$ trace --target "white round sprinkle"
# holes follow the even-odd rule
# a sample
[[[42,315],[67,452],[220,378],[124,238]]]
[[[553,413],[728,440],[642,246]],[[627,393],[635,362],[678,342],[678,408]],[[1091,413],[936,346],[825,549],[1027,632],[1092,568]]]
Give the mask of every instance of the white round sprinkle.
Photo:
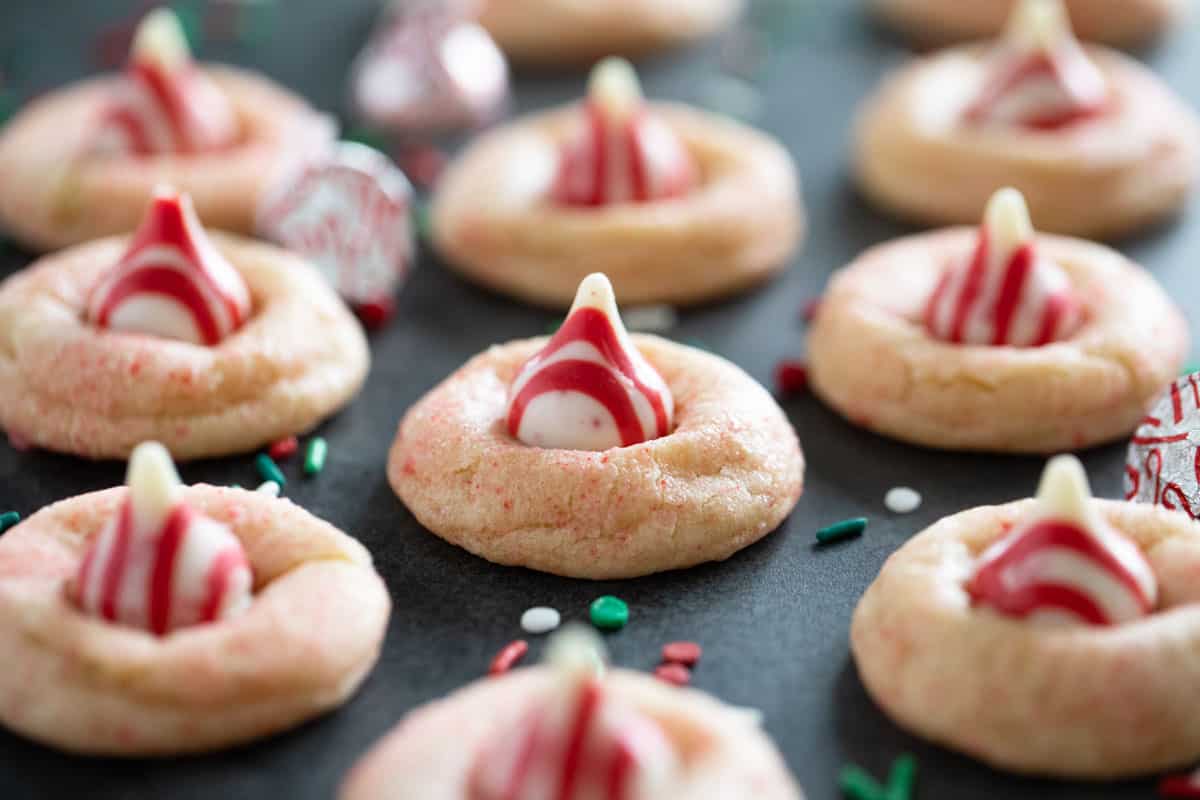
[[[521,616],[521,626],[524,631],[531,634],[541,634],[550,632],[559,627],[561,620],[560,614],[556,609],[548,607],[533,607],[526,610]]]
[[[884,501],[886,507],[891,511],[898,514],[906,514],[916,510],[920,505],[922,501],[921,495],[913,489],[908,487],[894,487],[886,493]]]
[[[256,491],[276,497],[278,497],[280,493],[280,485],[276,482],[272,480],[268,480],[257,487]]]

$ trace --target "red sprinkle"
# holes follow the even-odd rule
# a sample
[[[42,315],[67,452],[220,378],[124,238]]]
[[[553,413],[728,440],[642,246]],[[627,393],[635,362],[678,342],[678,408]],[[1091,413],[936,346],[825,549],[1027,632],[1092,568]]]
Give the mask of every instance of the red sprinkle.
[[[776,365],[775,372],[775,383],[780,393],[785,396],[797,394],[803,392],[807,386],[808,380],[807,367],[804,362],[795,360],[783,360]]]
[[[399,155],[398,161],[402,169],[413,182],[419,187],[427,189],[432,187],[436,182],[447,162],[447,157],[441,150],[428,146],[415,146],[403,150]]]
[[[489,670],[489,675],[496,676],[506,673],[525,656],[529,648],[528,643],[524,640],[516,640],[503,647],[492,661]]]
[[[278,461],[284,460],[294,455],[298,451],[299,443],[296,436],[289,436],[272,444],[268,450],[268,454],[273,460]]]
[[[30,440],[15,431],[8,431],[8,440],[13,449],[22,452],[31,450],[33,446]]]
[[[806,323],[810,323],[814,321],[819,311],[821,303],[821,297],[820,296],[809,299],[805,302],[801,309],[801,319]]]
[[[677,686],[686,686],[690,683],[691,673],[687,666],[676,663],[659,665],[654,671],[655,677],[667,683]]]
[[[1191,775],[1176,775],[1164,777],[1158,785],[1158,793],[1161,797],[1174,798],[1200,798],[1200,781],[1195,781]]]
[[[378,300],[360,304],[355,307],[356,314],[368,329],[376,329],[383,326],[393,315],[395,311],[395,301],[390,297],[385,297]]]
[[[700,645],[694,642],[686,641],[677,641],[665,645],[662,650],[662,660],[666,663],[681,664],[690,667],[694,666],[700,659],[702,655],[702,649]]]

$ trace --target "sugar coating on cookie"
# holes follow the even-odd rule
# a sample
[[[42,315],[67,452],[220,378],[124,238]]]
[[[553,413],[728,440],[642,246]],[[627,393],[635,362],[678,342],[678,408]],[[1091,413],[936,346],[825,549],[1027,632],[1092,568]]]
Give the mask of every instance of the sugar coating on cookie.
[[[1002,188],[990,199],[971,257],[945,270],[925,308],[925,327],[931,337],[958,344],[1029,347],[1043,345],[1066,338],[1078,329],[1084,320],[1081,305],[1063,268],[1040,253],[1023,196],[1016,189]]]
[[[1050,130],[1059,128],[1103,112],[1108,101],[1109,91],[1105,77],[1073,36],[1065,8],[1060,0],[1024,0],[1015,6],[1007,30],[985,62],[982,84],[965,113],[967,123]]]
[[[484,747],[473,766],[468,800],[645,800],[664,796],[670,776],[678,767],[678,759],[660,724],[614,695],[595,666],[603,663],[602,646],[594,634],[571,627],[556,635],[549,647],[549,660],[559,678],[537,697],[514,730],[500,730]]]
[[[87,310],[88,322],[100,328],[164,337],[211,346],[219,343],[244,323],[251,310],[251,294],[242,276],[211,242],[194,211],[190,197],[161,186],[156,192],[137,232],[118,263],[91,289]]]
[[[168,153],[196,153],[217,150],[232,144],[238,137],[238,120],[232,104],[215,82],[195,67],[180,23],[174,12],[166,8],[159,8],[149,13],[142,21],[135,35],[126,72],[103,108],[90,139],[89,151],[108,154],[150,155]]]
[[[1005,536],[984,551],[966,588],[976,606],[986,606],[1000,613],[1041,624],[1114,625],[1135,620],[1151,612],[1156,604],[1157,584],[1152,568],[1135,544],[1108,524],[1093,506],[1084,468],[1075,456],[1063,455],[1050,460],[1044,470],[1034,509]]]
[[[603,206],[622,203],[643,203],[684,195],[697,183],[697,168],[684,142],[644,101],[636,72],[629,62],[618,58],[608,58],[596,65],[591,74],[587,99],[582,110],[575,135],[566,142],[562,150],[553,195],[554,201],[567,206]]]
[[[574,303],[564,323],[543,349],[521,367],[510,390],[506,416],[508,433],[530,446],[578,450],[602,450],[630,445],[667,435],[673,427],[674,402],[666,382],[633,345],[621,320],[611,283],[605,275],[596,272],[581,282]]]
[[[129,493],[124,503],[91,544],[67,590],[71,600],[82,612],[116,623],[140,628],[161,636],[179,628],[226,619],[244,612],[251,602],[252,570],[240,541],[228,527],[194,510],[181,497],[182,485],[166,448],[155,442],[145,442],[134,450],[128,468]]]

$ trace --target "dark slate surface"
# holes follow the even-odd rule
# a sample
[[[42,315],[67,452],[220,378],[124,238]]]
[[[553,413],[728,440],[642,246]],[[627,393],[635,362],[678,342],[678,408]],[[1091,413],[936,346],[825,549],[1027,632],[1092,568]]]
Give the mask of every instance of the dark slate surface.
[[[357,697],[337,713],[257,745],[198,759],[119,761],[68,757],[0,731],[0,797],[11,800],[81,795],[96,798],[330,797],[349,766],[406,711],[479,677],[497,648],[518,635],[521,610],[536,603],[557,606],[567,619],[584,617],[590,599],[611,591],[630,601],[632,624],[608,639],[615,664],[649,670],[665,640],[694,637],[707,648],[694,684],[731,702],[764,710],[765,724],[812,799],[834,799],[837,767],[850,760],[882,775],[894,757],[908,751],[920,758],[919,798],[1132,798],[1152,795],[1151,781],[1104,787],[1031,781],[1002,775],[902,733],[877,710],[864,692],[847,651],[847,627],[855,602],[888,554],[931,521],[962,508],[1031,494],[1041,460],[941,454],[894,443],[852,428],[808,396],[784,402],[809,458],[805,493],[791,521],[770,538],[722,564],[632,581],[587,583],[492,566],[425,533],[389,490],[382,469],[391,434],[401,412],[463,361],[492,342],[540,333],[553,317],[466,285],[427,254],[399,301],[398,320],[372,338],[374,368],[362,397],[321,429],[331,445],[329,464],[319,480],[291,482],[287,496],[365,542],[392,591],[395,608],[381,661]],[[803,352],[804,336],[795,313],[836,268],[867,246],[906,231],[867,208],[846,182],[846,144],[852,109],[884,70],[904,56],[899,42],[872,28],[853,3],[834,0],[763,0],[752,15],[776,47],[758,83],[768,100],[759,124],[783,139],[801,166],[813,232],[786,274],[766,288],[727,303],[687,312],[674,337],[700,339],[766,383],[777,360]],[[203,56],[255,65],[327,109],[341,109],[345,66],[370,29],[374,5],[366,0],[290,0],[257,45],[207,41]],[[33,93],[94,71],[93,44],[97,32],[133,14],[139,3],[8,0],[0,11],[0,64],[8,86]],[[0,506],[28,514],[54,500],[121,482],[123,466],[41,453],[18,453],[0,442]],[[1187,309],[1200,297],[1193,275],[1200,219],[1157,231],[1121,246],[1155,272]],[[716,45],[660,58],[642,67],[651,94],[692,100],[703,97],[722,60]],[[1193,26],[1146,56],[1193,103],[1200,97],[1200,38]],[[516,107],[523,111],[563,100],[582,90],[583,73],[520,76]],[[187,481],[254,483],[252,460],[246,457],[184,465]],[[1124,447],[1112,445],[1084,455],[1098,495],[1117,496]],[[820,550],[813,547],[814,528],[859,513],[873,518],[863,539]],[[925,504],[912,516],[892,517],[881,506],[885,490],[901,483],[921,490]],[[0,273],[24,267],[31,257],[9,247],[0,253]]]

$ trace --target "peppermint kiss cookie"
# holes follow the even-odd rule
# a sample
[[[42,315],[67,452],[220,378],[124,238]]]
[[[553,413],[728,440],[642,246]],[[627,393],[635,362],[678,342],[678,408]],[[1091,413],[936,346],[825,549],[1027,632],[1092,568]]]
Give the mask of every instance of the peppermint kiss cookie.
[[[0,380],[8,389],[0,395],[0,427],[32,445],[93,458],[125,458],[138,442],[153,438],[164,443],[177,458],[188,459],[244,452],[310,429],[347,403],[359,391],[367,372],[370,356],[359,324],[312,266],[296,256],[272,246],[203,230],[188,197],[163,188],[152,200],[140,228],[131,239],[102,239],[50,255],[0,284]]]
[[[731,708],[695,690],[675,688],[649,676],[623,670],[605,671],[600,645],[578,631],[566,630],[550,641],[548,665],[484,680],[411,713],[355,766],[339,793],[341,800],[632,800],[753,798],[757,800],[801,800],[802,795],[752,712]]]
[[[0,225],[29,249],[48,250],[134,229],[155,186],[166,181],[190,193],[207,224],[239,233],[252,233],[260,194],[276,174],[322,150],[332,141],[333,126],[301,99],[264,78],[232,67],[200,67],[192,62],[184,35],[171,10],[159,9],[148,15],[138,30],[125,74],[92,79],[45,95],[24,109],[0,133]]]
[[[1103,48],[1084,48],[1075,40],[1059,0],[1021,0],[1005,35],[991,45],[953,48],[917,60],[890,76],[862,110],[856,128],[855,167],[859,183],[869,198],[884,209],[925,224],[967,223],[977,218],[992,191],[1010,184],[1024,193],[1039,225],[1051,232],[1095,238],[1113,237],[1143,228],[1178,211],[1196,180],[1200,126],[1194,113],[1153,74],[1129,58]]]
[[[1194,664],[1200,648],[1200,596],[1194,577],[1200,566],[1200,525],[1183,515],[1152,506],[1091,499],[1081,464],[1072,456],[1060,456],[1048,463],[1036,499],[968,510],[943,519],[909,541],[889,559],[856,608],[851,628],[851,646],[860,676],[873,699],[902,727],[1004,770],[1077,779],[1109,779],[1147,774],[1194,763],[1200,756],[1200,729],[1189,709],[1200,683]]]
[[[611,55],[639,56],[704,38],[729,25],[743,6],[743,0],[641,0],[635,4],[614,0],[482,0],[480,23],[492,34],[509,57],[520,63],[546,65],[590,62]]]
[[[808,338],[811,386],[822,399],[853,423],[901,440],[932,447],[999,452],[1051,453],[1098,444],[1127,436],[1138,424],[1152,400],[1177,373],[1188,350],[1188,330],[1181,313],[1150,275],[1114,251],[1082,240],[1035,235],[1020,193],[1007,188],[993,196],[979,230],[959,228],[902,238],[867,251],[832,278]]]
[[[155,442],[138,446],[129,464],[129,489],[115,488],[67,499],[42,510],[0,537],[0,649],[5,655],[5,669],[0,672],[0,723],[14,732],[56,748],[80,753],[125,756],[171,755],[217,750],[285,730],[345,703],[377,661],[391,602],[366,550],[354,540],[286,500],[238,489],[181,485],[166,450]]]
[[[801,239],[803,220],[794,164],[785,150],[768,136],[734,122],[683,106],[645,103],[635,74],[627,62],[608,60],[595,67],[586,103],[522,119],[479,137],[441,178],[432,205],[432,238],[446,262],[472,280],[534,304],[567,308],[580,281],[592,272],[607,272],[620,288],[622,303],[693,303],[728,295],[764,281],[784,267]]]
[[[409,410],[400,424],[387,466],[390,484],[415,517],[434,534],[496,563],[520,565],[561,575],[597,579],[637,576],[726,558],[773,531],[792,510],[801,492],[804,462],[795,433],[772,397],[740,369],[716,356],[650,336],[629,336],[622,325],[608,280],[597,273],[581,283],[576,303],[555,336],[495,346],[471,360]]]

